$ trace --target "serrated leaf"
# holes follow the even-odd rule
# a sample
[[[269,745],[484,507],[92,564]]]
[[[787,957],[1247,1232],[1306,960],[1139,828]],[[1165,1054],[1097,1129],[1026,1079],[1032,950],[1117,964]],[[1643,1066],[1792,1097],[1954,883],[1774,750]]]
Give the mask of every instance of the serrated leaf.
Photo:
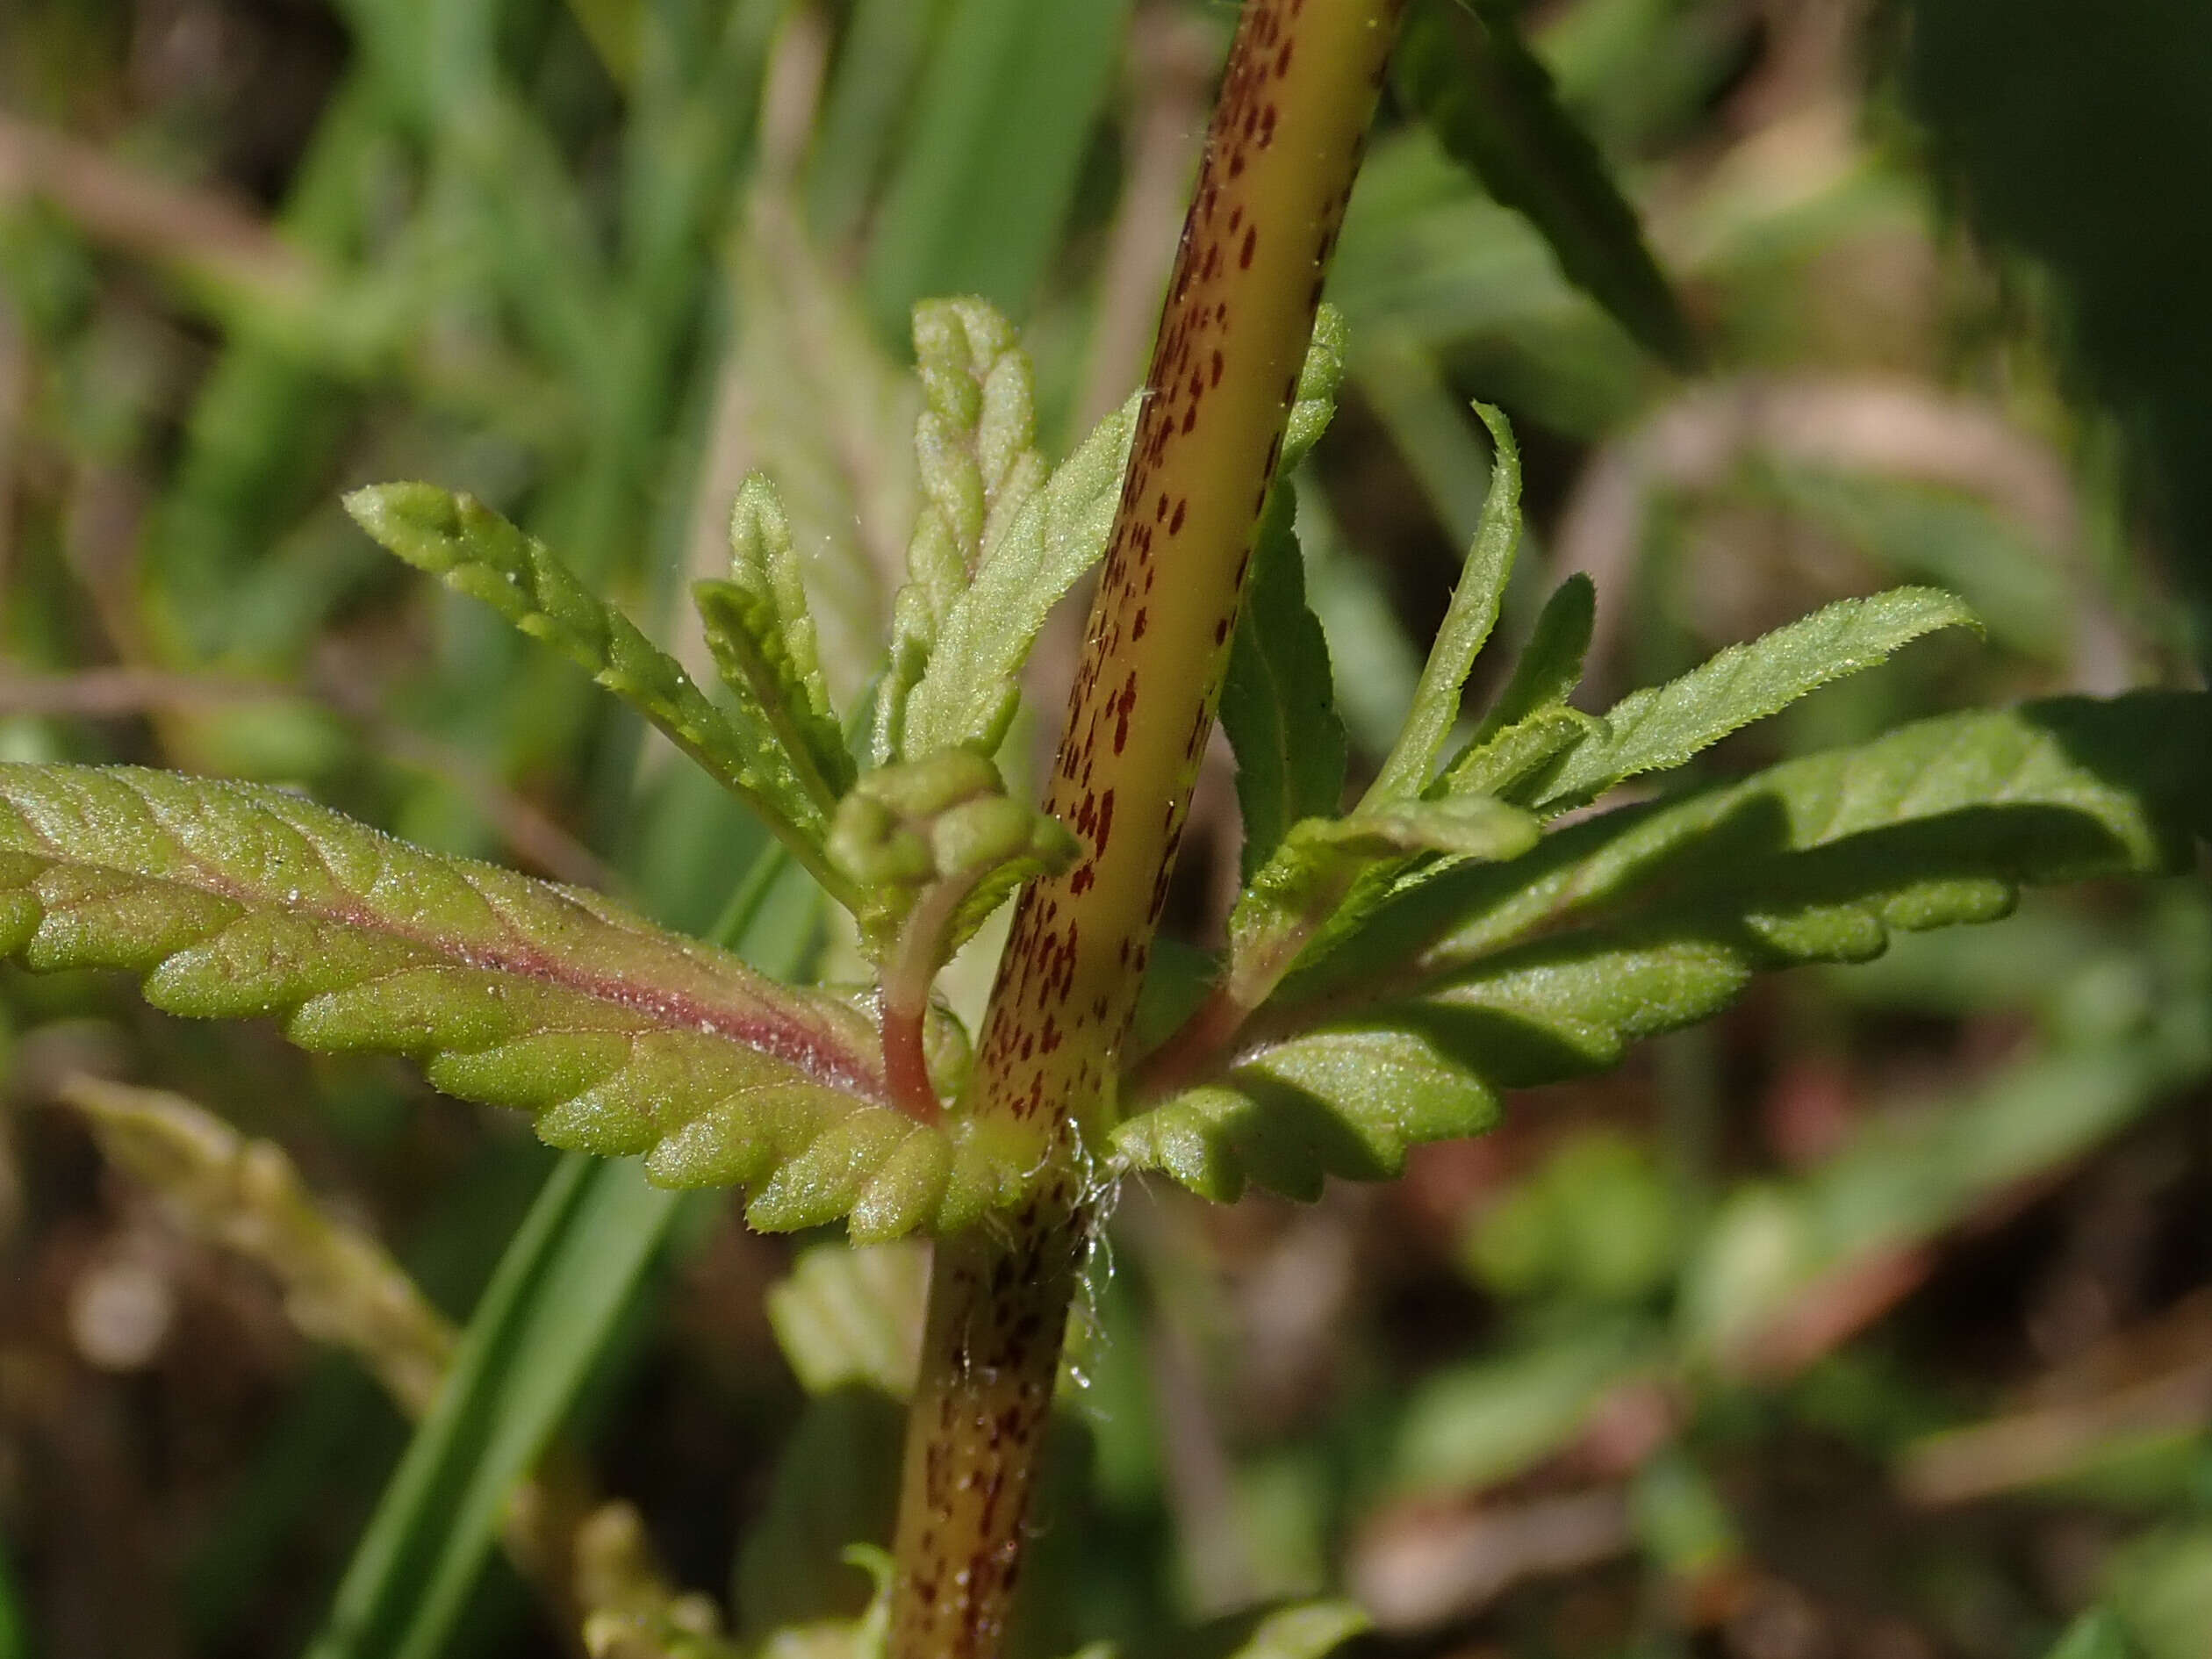
[[[1102,555],[1111,528],[1141,398],[1138,393],[1101,423],[983,549],[981,570],[951,606],[916,683],[901,710],[894,753],[917,756],[957,746],[993,753],[1002,740],[1018,700],[1017,674],[1052,607]],[[879,760],[888,758],[880,742]]]
[[[1680,304],[1642,239],[1634,211],[1622,197],[1594,146],[1562,106],[1548,72],[1525,45],[1505,8],[1489,3],[1469,7],[1457,0],[1423,0],[1408,15],[1396,57],[1397,86],[1448,154],[1477,175],[1494,198],[1522,213],[1549,244],[1563,274],[1595,298],[1645,348],[1677,368],[1693,367],[1699,354]]]
[[[821,664],[811,613],[791,531],[776,490],[764,474],[749,475],[732,505],[730,579],[697,584],[693,592],[711,651],[732,695],[760,710],[818,803],[827,809],[851,785],[855,771]]]
[[[1525,804],[1545,792],[1555,764],[1584,742],[1603,739],[1603,722],[1574,708],[1555,704],[1507,727],[1485,741],[1470,746],[1453,765],[1441,781],[1447,799],[1470,793],[1489,795],[1516,804]]]
[[[1497,1090],[1417,1031],[1347,1026],[1312,1032],[1261,1048],[1234,1066],[1221,1082],[1185,1091],[1124,1121],[1111,1137],[1115,1160],[1123,1168],[1159,1168],[1203,1196],[1232,1203],[1253,1181],[1286,1196],[1310,1200],[1320,1196],[1325,1177],[1380,1181],[1401,1173],[1407,1151],[1416,1143],[1479,1134],[1495,1124],[1498,1110]]]
[[[1294,529],[1295,498],[1289,486],[1276,487],[1254,542],[1252,566],[1220,696],[1219,720],[1237,762],[1236,786],[1243,824],[1242,880],[1250,883],[1296,822],[1335,813],[1340,801],[1347,758],[1347,735],[1336,710],[1327,645],[1318,621],[1306,604],[1303,557]]]
[[[809,793],[757,703],[729,712],[709,701],[675,659],[650,643],[618,610],[594,596],[545,546],[473,498],[425,484],[393,484],[358,489],[344,498],[347,510],[370,535],[405,561],[436,575],[453,589],[481,600],[520,630],[554,646],[637,710],[764,818],[831,890],[844,895],[844,886],[822,861],[819,849],[825,829],[824,807]]]
[[[1955,596],[1936,589],[1906,587],[1866,598],[1840,600],[1752,642],[1728,648],[1673,682],[1629,694],[1605,714],[1605,735],[1578,746],[1548,784],[1544,805],[1555,809],[1586,801],[1627,778],[1681,765],[1701,750],[1833,681],[1877,664],[1902,646],[1931,632],[1952,627],[1979,628],[1971,611]]]
[[[1736,997],[1756,973],[1808,960],[1861,961],[1883,951],[1892,932],[1993,919],[2009,911],[2020,884],[2173,870],[2186,860],[2188,833],[2212,830],[2212,772],[2200,742],[2212,701],[2202,693],[2144,693],[2108,703],[2070,700],[1924,722],[1861,747],[1791,761],[1735,786],[1652,807],[1625,808],[1570,827],[1511,865],[1469,864],[1404,882],[1323,957],[1288,979],[1221,1078],[1132,1116],[1116,1132],[1116,1148],[1133,1166],[1161,1167],[1204,1194],[1231,1196],[1249,1178],[1296,1196],[1314,1193],[1324,1174],[1369,1179],[1393,1173],[1406,1144],[1483,1123],[1499,1088],[1531,1086],[1614,1065],[1628,1043],[1706,1017]],[[1377,1051],[1363,1063],[1331,1064],[1363,1045]]]
[[[850,1215],[855,1237],[879,1238],[969,1220],[1008,1195],[1024,1160],[1019,1150],[988,1151],[970,1124],[927,1130],[885,1106],[873,1021],[836,995],[776,986],[725,952],[660,930],[602,897],[410,847],[283,791],[131,769],[0,765],[0,950],[39,969],[110,966],[141,973],[149,1002],[180,1016],[278,1018],[291,1039],[310,1050],[396,1052],[421,1059],[433,1084],[463,1098],[533,1113],[547,1142],[608,1156],[644,1155],[650,1178],[667,1187],[744,1185],[757,1189],[750,1215],[764,1229],[809,1225]]]
[[[1507,685],[1486,713],[1468,747],[1470,754],[1506,729],[1530,719],[1541,711],[1565,704],[1581,679],[1595,621],[1595,588],[1590,576],[1577,571],[1560,585],[1548,599]]]
[[[1419,795],[1428,787],[1433,765],[1459,716],[1462,690],[1475,660],[1494,627],[1519,540],[1520,463],[1511,428],[1500,410],[1478,403],[1474,406],[1494,442],[1492,469],[1479,524],[1447,611],[1421,674],[1405,725],[1365,798],[1365,805]]]
[[[908,579],[895,597],[889,666],[878,691],[873,750],[879,765],[922,750],[901,746],[908,705],[958,601],[971,587],[1010,520],[1036,497],[1045,480],[1044,461],[1034,447],[1033,373],[1011,323],[983,300],[972,298],[920,301],[912,309],[911,332],[924,406],[916,421],[913,445],[922,499],[905,558]]]
[[[1297,826],[1295,835],[1302,842],[1377,859],[1427,852],[1495,860],[1515,858],[1537,843],[1540,829],[1531,815],[1486,796],[1465,795],[1433,801],[1402,801],[1353,813],[1340,819],[1310,820]]]

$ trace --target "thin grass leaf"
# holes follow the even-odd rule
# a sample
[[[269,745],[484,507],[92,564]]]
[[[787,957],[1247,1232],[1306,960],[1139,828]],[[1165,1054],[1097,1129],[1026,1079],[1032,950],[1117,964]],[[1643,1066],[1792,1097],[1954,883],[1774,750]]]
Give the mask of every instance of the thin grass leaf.
[[[10,1555],[4,1546],[0,1546],[0,1659],[31,1659],[28,1620]]]
[[[1421,0],[1408,16],[1397,56],[1397,86],[1448,153],[1476,174],[1496,199],[1524,214],[1549,244],[1564,274],[1605,307],[1647,349],[1677,368],[1692,368],[1698,357],[1694,337],[1677,298],[1643,241],[1634,212],[1621,195],[1595,147],[1561,104],[1548,72],[1525,45],[1507,9],[1489,0]]]
[[[816,235],[830,246],[842,244],[858,229],[870,198],[894,145],[927,47],[935,6],[913,0],[859,0],[851,9],[839,45],[814,140],[804,190],[808,220]]]
[[[636,1167],[571,1154],[557,1167],[478,1303],[437,1403],[417,1433],[355,1553],[322,1630],[307,1650],[308,1659],[435,1659],[462,1611],[492,1548],[508,1493],[542,1453],[663,1236],[674,1209],[675,1195],[650,1187]]]
[[[2071,1623],[2047,1655],[2047,1659],[2134,1659],[2136,1649],[2129,1639],[2123,1624],[2109,1608],[2101,1605],[2086,1610]]]
[[[1752,642],[1728,648],[1673,682],[1632,693],[1605,713],[1604,736],[1579,745],[1548,783],[1545,806],[1555,809],[1588,801],[1614,784],[1639,774],[1677,767],[1726,736],[1779,711],[1821,686],[1879,664],[1894,651],[1928,633],[1956,626],[1979,630],[1978,621],[1961,600],[1938,589],[1907,587],[1865,598],[1842,600]]]
[[[1355,374],[1366,406],[1379,420],[1423,493],[1449,545],[1457,549],[1470,544],[1478,535],[1488,485],[1490,455],[1468,419],[1468,404],[1451,388],[1432,348],[1381,319],[1361,330]]]
[[[1484,404],[1474,406],[1491,434],[1494,449],[1491,474],[1478,528],[1445,618],[1421,675],[1405,726],[1363,801],[1371,807],[1393,799],[1418,797],[1427,789],[1434,765],[1459,715],[1463,687],[1475,660],[1494,626],[1519,541],[1519,461],[1512,432],[1502,413]]]
[[[420,1058],[434,1085],[463,1098],[534,1113],[542,1139],[609,1156],[646,1155],[650,1175],[668,1187],[749,1185],[754,1224],[778,1230],[852,1216],[856,1237],[887,1236],[980,1212],[1027,1164],[1019,1151],[988,1153],[966,1124],[928,1130],[884,1105],[875,1022],[842,997],[775,985],[723,952],[664,932],[600,897],[402,844],[284,792],[140,771],[0,765],[0,950],[40,969],[104,966],[140,973],[154,1005],[190,1017],[277,1017],[292,1040],[317,1052],[394,1052]]]
[[[895,333],[914,300],[933,294],[973,293],[1015,312],[1026,305],[1056,246],[1093,124],[1111,86],[1130,11],[1130,0],[1101,0],[1074,7],[1040,7],[1027,0],[956,0],[924,74],[915,112],[871,237],[865,281],[872,312],[887,336]]]
[[[371,536],[408,563],[437,575],[455,590],[481,600],[516,628],[554,646],[634,707],[761,815],[832,892],[845,896],[844,886],[820,854],[827,808],[811,794],[757,699],[729,713],[707,700],[676,660],[652,644],[620,612],[594,596],[540,542],[470,497],[420,484],[398,484],[359,489],[346,497],[346,508]]]

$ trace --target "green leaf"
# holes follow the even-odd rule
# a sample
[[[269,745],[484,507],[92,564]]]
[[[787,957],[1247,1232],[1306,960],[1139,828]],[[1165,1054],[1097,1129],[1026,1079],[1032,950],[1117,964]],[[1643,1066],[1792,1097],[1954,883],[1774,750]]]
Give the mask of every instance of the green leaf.
[[[1372,1622],[1367,1612],[1354,1602],[1339,1600],[1308,1603],[1276,1609],[1263,1615],[1230,1659],[1320,1659],[1369,1627]]]
[[[2074,1620],[2049,1653],[2046,1659],[2131,1659],[2136,1651],[2120,1620],[2108,1608],[2101,1606],[2090,1608]]]
[[[1587,575],[1578,571],[1566,579],[1548,599],[1507,685],[1486,713],[1468,748],[1470,754],[1502,732],[1548,709],[1564,705],[1580,682],[1595,622],[1595,585]]]
[[[834,893],[844,888],[822,859],[819,846],[826,828],[823,806],[808,790],[757,701],[729,713],[707,700],[676,660],[650,643],[621,613],[593,595],[539,542],[472,498],[422,484],[394,484],[356,490],[345,498],[345,507],[373,538],[407,562],[439,576],[449,586],[483,601],[521,631],[556,646],[604,686],[634,707],[765,819]]]
[[[1491,474],[1478,528],[1447,612],[1421,675],[1406,724],[1364,800],[1369,806],[1397,798],[1416,798],[1428,787],[1433,765],[1458,718],[1463,686],[1476,657],[1493,628],[1519,540],[1520,462],[1511,430],[1501,411],[1479,403],[1474,406],[1490,432],[1495,449]]]
[[[2206,821],[2207,766],[2190,742],[2205,707],[2195,695],[2144,693],[2108,703],[2068,700],[1923,721],[1864,746],[1792,760],[1736,785],[1661,806],[1607,814],[1556,835],[1509,871],[1469,865],[1398,894],[1370,921],[1361,955],[1409,921],[1430,939],[1410,960],[1414,975],[1452,975],[1446,998],[1465,1010],[1512,1008],[1520,1037],[1547,1031],[1561,1045],[1526,1065],[1533,1052],[1502,1026],[1491,1068],[1519,1083],[1610,1061],[1621,1041],[1703,1017],[1732,998],[1755,969],[1808,959],[1861,960],[1880,953],[1892,929],[1916,930],[2007,914],[2020,885],[2171,870],[2185,860],[2187,834]]]
[[[1002,743],[1018,701],[1018,672],[1052,607],[1102,555],[1111,528],[1141,399],[1138,393],[1105,420],[984,546],[980,571],[949,607],[924,668],[902,709],[897,745],[888,752],[880,740],[878,759],[963,746],[990,753]]]
[[[396,1052],[421,1059],[433,1084],[460,1097],[535,1113],[542,1139],[606,1156],[644,1155],[650,1179],[671,1187],[747,1185],[754,1224],[780,1231],[848,1217],[856,1238],[881,1238],[971,1218],[1007,1195],[1025,1160],[1018,1151],[988,1151],[972,1124],[926,1130],[883,1104],[874,1023],[842,998],[775,985],[724,952],[661,931],[602,897],[410,847],[284,792],[130,769],[0,765],[0,950],[39,969],[111,966],[142,973],[148,1002],[172,1013],[201,1017],[275,1016],[295,1043],[320,1052]]]
[[[1555,704],[1505,728],[1485,742],[1472,745],[1450,766],[1442,781],[1447,799],[1470,793],[1489,795],[1516,804],[1525,804],[1545,791],[1555,762],[1586,741],[1602,739],[1605,729],[1600,721],[1573,708]]]
[[[0,1659],[30,1659],[29,1627],[8,1549],[0,1545]]]
[[[1133,1166],[1161,1167],[1202,1193],[1227,1196],[1249,1179],[1296,1196],[1317,1193],[1323,1174],[1372,1179],[1394,1173],[1406,1145],[1482,1127],[1497,1093],[1612,1066],[1629,1042],[1706,1018],[1736,997],[1756,973],[1808,960],[1864,960],[1885,948],[1891,932],[1993,918],[2009,910],[2019,884],[2174,870],[2186,860],[2188,832],[2212,828],[2212,777],[2201,743],[2209,700],[2203,694],[2145,693],[2106,703],[2067,700],[1921,722],[1862,747],[1793,760],[1733,786],[1584,821],[1510,864],[1465,864],[1409,880],[1286,980],[1221,1077],[1132,1116],[1116,1132],[1117,1151]]]
[[[1354,812],[1340,819],[1310,820],[1297,826],[1293,837],[1309,845],[1335,848],[1356,855],[1382,860],[1424,851],[1498,861],[1517,858],[1538,842],[1540,828],[1530,815],[1488,797],[1464,795],[1434,801],[1404,801]]]
[[[758,709],[816,805],[826,812],[853,782],[854,767],[822,671],[815,630],[788,525],[772,486],[764,476],[754,473],[743,485],[733,507],[730,528],[731,578],[696,584],[693,592],[707,641],[725,684],[742,707]]]
[[[1396,60],[1398,88],[1450,155],[1478,176],[1496,199],[1524,214],[1550,246],[1564,275],[1591,295],[1649,351],[1678,368],[1693,368],[1698,355],[1691,331],[1675,294],[1644,243],[1634,212],[1622,197],[1594,146],[1561,104],[1548,74],[1523,42],[1507,10],[1490,0],[1420,0],[1407,18]]]
[[[1125,1169],[1160,1169],[1203,1197],[1232,1203],[1250,1182],[1306,1201],[1319,1197],[1325,1177],[1376,1181],[1397,1175],[1412,1145],[1482,1133],[1496,1123],[1500,1107],[1497,1090],[1418,1031],[1380,1027],[1323,1031],[1272,1045],[1234,1066],[1221,1082],[1188,1090],[1131,1117],[1115,1130],[1111,1141],[1116,1165]]]
[[[1251,569],[1220,696],[1219,718],[1237,762],[1236,786],[1243,825],[1242,879],[1248,883],[1265,865],[1292,825],[1304,819],[1333,814],[1339,805],[1347,764],[1347,740],[1334,702],[1330,658],[1320,625],[1306,604],[1303,557],[1294,529],[1295,496],[1289,485],[1275,488],[1255,539]]]
[[[1391,1488],[1408,1497],[1478,1490],[1517,1475],[1561,1448],[1576,1434],[1620,1384],[1662,1364],[1665,1354],[1654,1330],[1637,1321],[1610,1318],[1593,1321],[1501,1354],[1440,1369],[1425,1378],[1406,1403],[1390,1454]]]
[[[911,1393],[918,1355],[928,1274],[928,1253],[915,1243],[904,1241],[893,1245],[858,1247],[837,1244],[819,1245],[801,1253],[790,1275],[769,1289],[765,1305],[779,1347],[807,1391],[819,1396],[854,1382],[870,1385],[889,1396],[903,1398]]]
[[[1605,713],[1604,739],[1592,738],[1576,750],[1548,784],[1545,805],[1555,809],[1584,801],[1626,778],[1681,765],[1698,752],[1746,725],[1770,715],[1822,686],[1876,664],[1912,640],[1944,628],[1979,628],[1963,601],[1938,589],[1907,587],[1865,598],[1842,600],[1752,642],[1730,647],[1673,682],[1632,693]]]
[[[1042,809],[1009,797],[996,765],[971,750],[953,749],[874,769],[862,777],[837,809],[829,844],[830,857],[870,897],[857,915],[864,945],[883,964],[886,1005],[896,1006],[901,995],[921,998],[927,982],[1006,896],[1031,876],[1072,864],[1081,847],[1075,834]]]

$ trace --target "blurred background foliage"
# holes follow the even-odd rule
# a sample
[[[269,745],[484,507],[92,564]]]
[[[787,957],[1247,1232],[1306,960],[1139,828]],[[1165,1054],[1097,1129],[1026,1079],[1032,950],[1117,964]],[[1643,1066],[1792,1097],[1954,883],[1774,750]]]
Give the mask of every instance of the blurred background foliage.
[[[606,888],[779,969],[837,976],[842,946],[741,811],[571,671],[375,551],[337,510],[342,488],[408,475],[474,491],[544,537],[698,665],[675,596],[716,565],[727,503],[749,467],[776,473],[800,536],[839,696],[867,681],[912,507],[903,317],[919,296],[979,291],[1021,320],[1037,358],[1044,426],[1064,446],[1139,378],[1232,8],[1178,0],[15,0],[0,13],[0,755],[129,761],[287,782],[416,840]],[[1527,1094],[1487,1139],[1424,1149],[1401,1184],[1217,1210],[1150,1186],[1125,1193],[1098,1251],[1020,1648],[1044,1655],[1102,1637],[1147,1655],[1174,1629],[1273,1597],[1349,1592],[1369,1609],[1375,1654],[1935,1659],[2041,1655],[2086,1607],[2068,1653],[2203,1659],[2212,1627],[2212,901],[2193,880],[2038,895],[2002,924],[1907,940],[1871,967],[1783,975],[1713,1026],[1648,1045],[1612,1077]],[[1698,343],[1691,370],[1644,352],[1529,226],[1390,106],[1354,199],[1332,294],[1352,324],[1352,396],[1301,483],[1309,585],[1367,766],[1392,736],[1488,482],[1476,396],[1510,410],[1526,457],[1531,530],[1505,635],[1569,571],[1598,581],[1597,681],[1617,693],[1841,595],[1928,578],[1977,606],[1986,642],[1933,641],[1717,750],[1709,776],[1978,701],[2191,680],[2212,634],[2212,16],[2192,0],[1483,0],[1492,27],[1519,29],[1636,205]],[[568,1652],[573,1639],[492,1551],[505,1486],[563,1426],[682,1584],[727,1597],[739,1634],[858,1611],[868,1581],[837,1549],[885,1534],[919,1278],[912,1258],[748,1235],[728,1203],[671,1200],[435,1096],[404,1066],[302,1056],[266,1031],[170,1022],[101,976],[0,977],[0,1656],[235,1655]],[[373,1332],[348,1357],[239,1245],[58,1102],[89,1074],[158,1083],[285,1147],[322,1211],[384,1239],[462,1336],[447,1400],[411,1445]],[[1186,939],[1215,940],[1237,864],[1226,763],[1209,767],[1173,913]],[[1071,616],[1039,653],[1038,707],[1056,710],[1079,625]]]

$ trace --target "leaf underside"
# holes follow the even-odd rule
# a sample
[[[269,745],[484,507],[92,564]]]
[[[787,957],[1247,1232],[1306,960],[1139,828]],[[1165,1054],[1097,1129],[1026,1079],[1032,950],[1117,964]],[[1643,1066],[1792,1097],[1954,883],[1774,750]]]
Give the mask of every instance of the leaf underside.
[[[1123,1167],[1161,1169],[1203,1195],[1228,1199],[1253,1181],[1293,1196],[1315,1196],[1325,1176],[1375,1180],[1397,1174],[1412,1144],[1479,1132],[1497,1117],[1501,1093],[1612,1066],[1630,1042],[1707,1018],[1734,999],[1757,972],[1812,961],[1860,961],[1881,953],[1892,932],[1994,919],[2010,911],[2021,885],[2171,871],[2186,862],[2189,835],[2212,828],[2212,783],[2199,750],[2212,709],[2204,693],[2142,693],[2105,703],[2071,699],[1921,722],[1862,747],[1791,760],[1735,785],[1605,814],[1555,833],[1523,858],[1410,879],[1320,961],[1292,974],[1223,1075],[1131,1116],[1113,1138]]]
[[[0,764],[0,950],[37,969],[113,967],[141,974],[149,1003],[191,1017],[276,1017],[293,1041],[314,1052],[389,1052],[420,1059],[435,1087],[464,1099],[530,1112],[548,1143],[606,1156],[643,1155],[650,1180],[669,1187],[747,1186],[754,1225],[780,1231],[844,1218],[863,1239],[961,1224],[1009,1196],[1023,1160],[986,1146],[971,1125],[927,1129],[882,1104],[874,1023],[844,999],[768,981],[725,952],[660,930],[600,896],[408,846],[286,792],[136,769]]]

